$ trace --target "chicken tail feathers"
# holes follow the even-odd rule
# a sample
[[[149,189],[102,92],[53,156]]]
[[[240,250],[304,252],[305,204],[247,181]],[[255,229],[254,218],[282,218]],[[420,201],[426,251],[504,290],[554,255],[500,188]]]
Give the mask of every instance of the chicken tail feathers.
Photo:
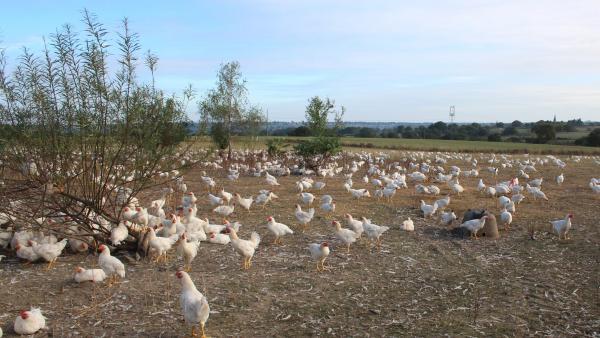
[[[251,242],[254,243],[255,250],[257,248],[261,240],[260,235],[256,232],[252,232],[250,239]]]

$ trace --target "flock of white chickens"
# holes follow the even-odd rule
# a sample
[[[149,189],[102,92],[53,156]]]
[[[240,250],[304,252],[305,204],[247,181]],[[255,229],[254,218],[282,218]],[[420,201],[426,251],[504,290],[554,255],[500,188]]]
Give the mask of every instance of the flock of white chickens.
[[[416,196],[438,196],[445,184],[448,194],[429,204],[420,199],[420,208],[424,218],[438,217],[440,224],[451,225],[459,218],[449,207],[453,199],[459,198],[466,190],[460,183],[461,177],[479,177],[481,162],[485,163],[489,175],[488,184],[480,177],[477,187],[468,188],[484,197],[497,198],[499,207],[498,223],[509,229],[518,206],[524,199],[549,200],[542,188],[546,181],[542,177],[530,178],[540,166],[553,166],[561,170],[568,164],[553,156],[519,158],[507,155],[473,155],[454,153],[411,152],[401,161],[394,161],[385,153],[348,153],[334,158],[316,172],[299,168],[297,158],[287,154],[283,160],[268,159],[263,152],[242,151],[234,153],[234,158],[224,169],[225,162],[219,159],[201,164],[205,169],[214,171],[214,178],[202,171],[201,182],[207,190],[206,197],[199,199],[194,192],[189,191],[182,176],[176,175],[173,186],[162,189],[158,199],[151,201],[148,208],[142,207],[136,198],[123,198],[131,201],[123,207],[120,223],[110,229],[110,242],[98,245],[98,268],[76,267],[73,279],[77,282],[104,282],[110,286],[126,276],[126,265],[111,254],[111,250],[132,239],[131,234],[136,233],[155,262],[167,261],[169,252],[174,249],[183,262],[175,277],[181,282],[181,309],[186,322],[192,326],[192,335],[199,334],[205,338],[205,326],[210,313],[208,300],[196,287],[187,272],[191,270],[201,242],[231,246],[242,258],[242,269],[251,269],[254,254],[262,240],[258,232],[252,232],[248,239],[239,238],[238,233],[242,225],[238,222],[230,223],[227,219],[256,207],[265,209],[283,193],[290,190],[279,186],[278,176],[299,175],[293,188],[297,195],[294,215],[298,223],[297,231],[306,232],[315,216],[315,203],[323,215],[330,216],[332,234],[349,253],[352,244],[364,236],[379,249],[386,231],[392,228],[414,232],[415,226],[410,217],[399,225],[379,226],[363,215],[357,218],[346,212],[339,221],[333,217],[336,210],[336,198],[326,193],[330,178],[343,177],[343,189],[354,199],[376,198],[379,203],[390,203],[397,192],[413,183]],[[75,253],[88,252],[90,243],[79,236],[59,240],[53,235],[27,228],[11,229],[0,230],[0,247],[10,247],[16,255],[28,264],[42,260],[47,262],[50,270],[67,246]],[[18,334],[33,334],[46,326],[45,319],[40,309],[33,308],[28,311],[21,311],[14,322],[14,331]],[[237,182],[240,175],[253,176],[267,187],[254,196],[246,197],[216,187],[228,182]],[[281,245],[287,236],[295,236],[292,227],[277,221],[273,215],[262,221],[273,238],[273,245]],[[325,261],[332,250],[329,242],[306,243],[318,272],[326,270]],[[562,239],[568,239],[573,214],[567,212],[564,219],[548,221],[554,232]],[[459,224],[475,238],[484,226],[488,216],[466,221]],[[198,205],[210,205],[213,212],[224,219],[216,224],[198,216]],[[512,180],[490,184],[501,170],[514,172]],[[77,235],[77,225],[65,217],[61,219],[41,220],[61,223]],[[600,194],[600,179],[591,178],[589,186],[595,194]],[[445,166],[449,160],[461,160],[467,169],[456,166]],[[559,187],[566,179],[561,173],[551,180]],[[366,173],[359,178],[359,188],[355,183],[355,174],[362,170]],[[0,214],[0,223],[10,224],[10,217]],[[567,160],[576,165],[582,157],[571,157]],[[162,178],[170,173],[160,173]],[[533,238],[535,227],[530,230]],[[125,186],[121,191],[127,193]]]

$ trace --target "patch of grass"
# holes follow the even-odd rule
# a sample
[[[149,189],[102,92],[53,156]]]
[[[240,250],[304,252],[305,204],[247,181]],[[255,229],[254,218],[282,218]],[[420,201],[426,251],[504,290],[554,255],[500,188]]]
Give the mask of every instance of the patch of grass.
[[[531,154],[586,155],[600,155],[600,148],[594,147],[575,146],[560,144],[538,144],[522,143],[475,141],[453,140],[421,139],[405,139],[371,138],[341,137],[341,143],[346,148],[361,148],[395,150],[447,151],[468,152],[491,152]],[[234,147],[242,149],[266,149],[265,142],[276,137],[265,136],[255,138],[243,137],[233,137]],[[289,143],[296,143],[305,138],[299,137],[283,137]],[[201,138],[200,142],[200,146],[206,146],[210,144],[209,138]]]

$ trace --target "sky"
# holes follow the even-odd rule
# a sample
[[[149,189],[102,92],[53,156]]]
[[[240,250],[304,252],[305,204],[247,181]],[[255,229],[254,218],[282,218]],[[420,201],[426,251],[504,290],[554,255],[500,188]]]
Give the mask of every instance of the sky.
[[[109,31],[116,33],[123,18],[128,17],[132,30],[140,34],[142,50],[151,49],[159,58],[156,85],[168,92],[181,92],[189,83],[196,89],[199,98],[214,85],[218,68],[222,63],[238,60],[247,81],[251,101],[269,112],[269,120],[299,121],[304,119],[304,110],[309,98],[316,95],[331,98],[346,108],[345,121],[395,121],[418,122],[447,121],[450,104],[456,106],[456,122],[535,121],[542,119],[566,119],[600,120],[600,0],[426,0],[414,1],[292,0],[136,1],[40,1],[10,1],[3,3],[0,15],[0,44],[14,64],[23,46],[39,51],[43,40],[67,22],[81,29],[81,11],[85,8],[96,14]],[[190,108],[190,117],[197,118],[196,108]]]

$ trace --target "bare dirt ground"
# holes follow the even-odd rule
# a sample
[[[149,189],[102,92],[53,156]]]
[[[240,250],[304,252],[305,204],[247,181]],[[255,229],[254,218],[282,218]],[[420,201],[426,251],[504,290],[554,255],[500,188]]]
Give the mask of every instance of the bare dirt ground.
[[[301,232],[293,213],[297,198],[292,186],[297,177],[280,177],[281,186],[273,190],[281,197],[265,210],[253,207],[250,212],[239,210],[229,219],[243,223],[240,236],[247,239],[251,231],[257,230],[263,238],[249,271],[240,271],[241,259],[231,247],[203,243],[190,275],[198,287],[208,298],[212,311],[207,326],[207,334],[212,337],[336,336],[340,337],[363,336],[598,336],[600,332],[600,196],[594,196],[588,185],[590,178],[600,176],[600,167],[588,159],[577,163],[568,161],[563,185],[559,188],[553,180],[560,171],[553,165],[543,166],[531,178],[544,177],[543,189],[551,201],[541,202],[528,198],[517,207],[512,230],[502,232],[499,240],[474,240],[451,237],[446,228],[421,217],[418,200],[433,202],[436,198],[415,196],[413,185],[397,194],[391,204],[373,199],[354,200],[342,189],[342,178],[326,179],[327,187],[315,195],[332,194],[339,207],[331,217],[319,210],[306,233]],[[124,282],[110,289],[103,285],[77,284],[70,281],[75,266],[93,267],[97,259],[95,255],[64,255],[50,272],[44,271],[45,265],[22,266],[12,254],[0,263],[0,326],[9,338],[12,334],[12,324],[19,310],[39,306],[47,318],[48,330],[35,337],[181,337],[191,332],[183,321],[179,306],[179,284],[173,274],[181,264],[173,259],[166,265],[128,259],[117,252],[128,268]],[[379,252],[362,244],[353,246],[349,255],[334,238],[331,220],[347,213],[371,218],[374,223],[392,227],[383,236],[383,249]],[[485,207],[497,213],[497,200],[481,197],[476,191],[477,178],[461,178],[466,193],[452,200],[450,206],[460,217],[466,208]],[[541,233],[534,242],[526,234],[526,225],[562,218],[569,212],[575,215],[570,240],[559,240],[555,234]],[[265,187],[263,178],[242,177],[235,184],[226,180],[223,172],[209,172],[226,190],[248,196]],[[327,261],[328,271],[318,274],[306,248],[308,244],[328,239],[333,250]],[[274,246],[265,225],[269,215],[291,226],[297,233],[283,239],[283,246]],[[199,170],[186,176],[187,186],[199,196],[199,216],[204,217],[210,209],[205,201],[205,188],[200,185]],[[399,230],[399,224],[408,217],[415,221],[416,231],[410,234]],[[498,180],[507,180],[516,174],[517,168],[501,170]],[[362,170],[355,175],[355,187],[367,187],[357,179],[365,175]],[[488,172],[480,170],[486,184],[495,181]],[[454,164],[465,167],[465,162],[449,162],[445,167]],[[439,184],[443,194],[448,191],[446,184]]]

